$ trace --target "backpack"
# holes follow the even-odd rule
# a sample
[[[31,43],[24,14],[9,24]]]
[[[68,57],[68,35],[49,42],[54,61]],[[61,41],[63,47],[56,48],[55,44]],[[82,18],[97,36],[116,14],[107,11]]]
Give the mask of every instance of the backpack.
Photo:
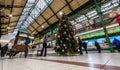
[[[120,41],[116,39],[114,39],[113,43],[116,45],[120,46]]]
[[[28,38],[26,38],[25,43],[25,44],[29,44],[30,43],[30,39]]]

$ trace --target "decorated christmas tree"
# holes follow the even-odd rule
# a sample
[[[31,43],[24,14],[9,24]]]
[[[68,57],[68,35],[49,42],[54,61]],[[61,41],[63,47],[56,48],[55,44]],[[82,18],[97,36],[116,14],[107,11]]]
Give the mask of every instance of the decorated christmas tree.
[[[70,23],[66,15],[63,15],[60,21],[58,28],[58,33],[56,39],[56,44],[55,51],[60,55],[72,55],[79,52],[79,51],[76,41],[74,37],[74,32],[72,24]]]

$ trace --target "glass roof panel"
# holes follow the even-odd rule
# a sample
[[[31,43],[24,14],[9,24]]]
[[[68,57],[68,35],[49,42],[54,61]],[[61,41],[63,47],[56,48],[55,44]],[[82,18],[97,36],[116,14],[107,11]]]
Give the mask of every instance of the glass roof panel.
[[[29,11],[33,5],[35,1],[36,0],[28,0],[28,2],[27,2],[25,7],[19,20],[16,27],[17,28],[21,27],[19,26],[23,24],[23,20],[24,21]],[[24,15],[25,17],[23,17]],[[29,8],[28,9],[28,7],[29,7]],[[21,21],[22,21],[22,22],[21,23]]]
[[[73,23],[71,24],[73,25],[77,23],[78,22],[76,22],[73,20],[69,22]]]
[[[97,14],[96,10],[91,10],[93,11],[90,11],[86,14],[88,17],[89,18],[96,16]]]
[[[48,5],[54,0],[28,0],[28,2],[27,2],[25,7],[20,18],[18,23],[17,26],[20,25],[22,26],[23,29],[25,27],[21,25],[24,25],[23,24],[27,27],[31,24],[33,24],[31,23],[35,21],[33,20],[36,20],[39,15],[45,10],[46,7],[47,9]],[[25,16],[27,17],[23,17],[23,15]],[[22,21],[22,22],[21,23],[21,21]],[[27,22],[27,23],[26,24],[26,22]]]
[[[119,0],[112,0],[106,3],[101,6],[101,11],[103,12],[111,9],[119,5]]]
[[[103,12],[110,10],[115,7],[117,7],[119,4],[119,0],[111,0],[109,1],[107,3],[103,4],[102,3],[101,10]],[[93,18],[91,17],[97,16],[97,11],[94,9],[92,10],[87,13],[86,14],[86,16],[89,18]],[[86,19],[85,15],[79,15],[81,16],[75,19],[77,22],[82,22],[87,20],[87,17]],[[75,21],[72,20],[71,22],[72,24],[76,24]]]
[[[26,27],[28,26],[26,21],[25,24],[22,25]]]
[[[78,22],[80,22],[87,19],[88,18],[84,16],[86,15],[82,15],[76,19],[74,19]]]

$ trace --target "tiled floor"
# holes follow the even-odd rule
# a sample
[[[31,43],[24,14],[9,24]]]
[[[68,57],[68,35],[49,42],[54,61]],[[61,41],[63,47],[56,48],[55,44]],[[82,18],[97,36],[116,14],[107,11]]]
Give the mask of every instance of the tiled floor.
[[[88,53],[90,54],[86,54],[78,56],[52,56],[40,57],[36,57],[20,58],[8,59],[4,59],[0,58],[0,70],[120,70],[120,53],[99,53],[101,54],[97,53]]]

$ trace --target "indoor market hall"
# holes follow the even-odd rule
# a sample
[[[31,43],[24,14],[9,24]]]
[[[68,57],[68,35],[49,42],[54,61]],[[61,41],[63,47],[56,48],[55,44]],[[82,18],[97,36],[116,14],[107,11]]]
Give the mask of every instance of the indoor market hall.
[[[120,70],[120,0],[0,0],[0,70]]]

